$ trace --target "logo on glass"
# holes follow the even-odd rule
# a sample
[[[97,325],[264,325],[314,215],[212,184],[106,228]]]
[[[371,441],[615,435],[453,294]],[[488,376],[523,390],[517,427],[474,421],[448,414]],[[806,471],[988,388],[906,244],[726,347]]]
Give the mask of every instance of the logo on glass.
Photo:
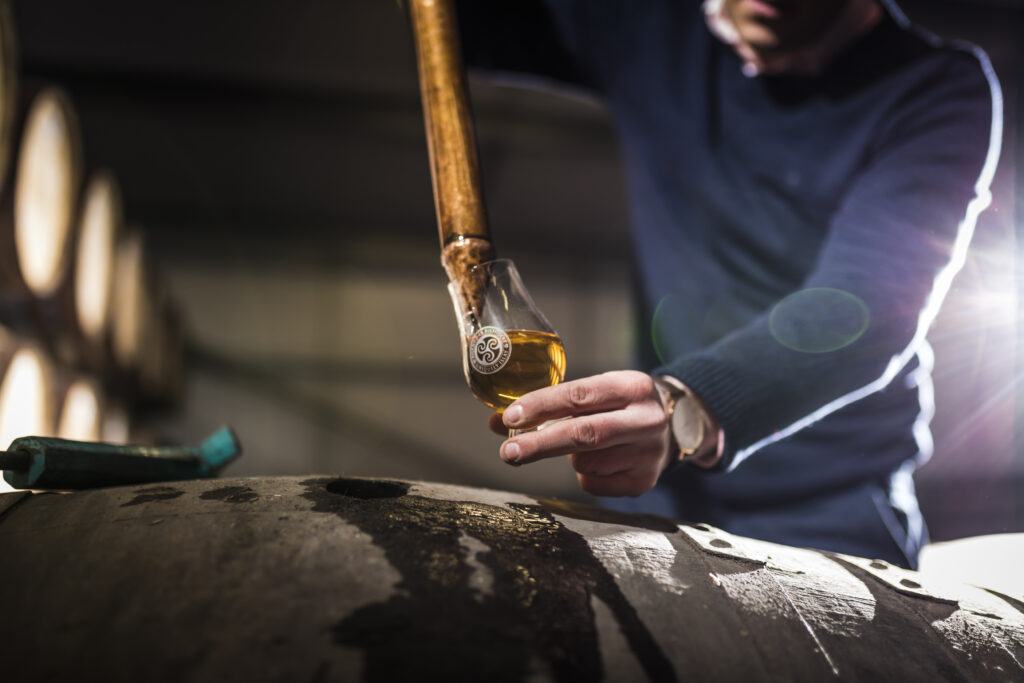
[[[493,374],[502,369],[507,363],[511,354],[511,343],[509,338],[501,328],[490,326],[484,326],[471,338],[469,358],[472,366],[480,374]]]

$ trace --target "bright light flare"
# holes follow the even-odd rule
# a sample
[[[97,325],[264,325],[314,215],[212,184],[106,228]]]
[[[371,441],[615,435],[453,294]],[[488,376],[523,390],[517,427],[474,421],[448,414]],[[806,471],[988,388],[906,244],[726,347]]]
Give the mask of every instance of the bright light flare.
[[[976,328],[980,322],[982,327],[1012,327],[1017,319],[1019,300],[1016,290],[1012,285],[1006,287],[985,289],[959,296],[958,310],[944,312],[949,317],[965,317],[965,323],[971,320]]]

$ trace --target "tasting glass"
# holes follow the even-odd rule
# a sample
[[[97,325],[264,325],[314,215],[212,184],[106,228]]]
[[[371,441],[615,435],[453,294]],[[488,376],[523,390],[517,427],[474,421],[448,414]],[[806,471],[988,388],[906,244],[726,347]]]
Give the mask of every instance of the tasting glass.
[[[565,371],[565,354],[563,344],[526,289],[513,262],[508,259],[498,259],[476,265],[458,282],[451,282],[448,287],[458,321],[464,373],[470,389],[477,399],[499,412],[526,393],[562,382]],[[524,430],[510,430],[511,437]]]

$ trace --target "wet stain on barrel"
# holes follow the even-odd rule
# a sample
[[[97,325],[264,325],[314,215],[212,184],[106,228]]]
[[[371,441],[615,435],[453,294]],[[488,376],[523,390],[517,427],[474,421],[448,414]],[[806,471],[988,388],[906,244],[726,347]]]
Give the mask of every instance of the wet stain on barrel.
[[[332,493],[349,497],[366,500],[375,499],[396,498],[406,495],[410,489],[410,485],[406,483],[382,480],[339,479],[331,481],[326,484],[326,490]]]
[[[227,503],[249,503],[259,499],[259,495],[249,487],[243,486],[229,486],[215,489],[202,493],[199,497],[204,500],[215,500]]]
[[[171,487],[163,486],[158,486],[134,490],[136,496],[131,500],[121,505],[120,507],[127,507],[151,502],[169,500],[174,499],[183,495],[183,491]]]
[[[651,681],[676,681],[671,665],[611,576],[589,548],[584,538],[560,524],[543,506],[511,504],[502,507],[469,501],[449,501],[408,494],[409,486],[400,482],[320,479],[303,482],[314,511],[334,514],[368,534],[402,577],[392,598],[357,609],[333,626],[335,643],[361,649],[366,656],[365,680],[523,681],[535,675],[538,664],[556,681],[601,681],[604,672],[591,599],[592,594],[609,606],[622,633]],[[494,578],[492,591],[482,596],[472,586],[468,550],[459,540],[464,533],[487,545],[488,551],[476,553],[476,562],[488,567]]]

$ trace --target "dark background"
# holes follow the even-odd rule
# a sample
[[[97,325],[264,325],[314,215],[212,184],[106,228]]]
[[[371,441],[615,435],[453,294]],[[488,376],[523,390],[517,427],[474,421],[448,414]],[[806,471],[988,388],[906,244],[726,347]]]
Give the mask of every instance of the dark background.
[[[126,0],[13,0],[25,90],[56,82],[70,93],[79,115],[88,166],[111,168],[122,185],[128,221],[144,230],[154,261],[182,307],[191,335],[191,370],[185,407],[157,425],[170,438],[194,440],[224,421],[235,425],[247,449],[231,474],[303,474],[316,471],[429,479],[581,498],[566,464],[557,461],[512,471],[497,460],[498,439],[485,430],[487,411],[473,401],[461,380],[455,327],[440,271],[425,144],[407,19],[394,1],[269,0],[145,3]],[[970,39],[988,50],[1002,81],[1007,113],[1003,155],[994,189],[996,202],[980,221],[971,256],[931,337],[937,353],[936,456],[918,475],[921,499],[936,539],[1024,529],[1024,460],[1014,440],[1019,364],[1017,234],[1024,208],[1014,169],[1024,163],[1019,139],[1024,2],[917,0],[900,4],[908,16],[943,36]],[[493,236],[502,254],[515,258],[538,302],[566,340],[571,378],[628,365],[631,338],[625,197],[614,138],[601,105],[582,98],[521,90],[473,80],[472,93]]]

